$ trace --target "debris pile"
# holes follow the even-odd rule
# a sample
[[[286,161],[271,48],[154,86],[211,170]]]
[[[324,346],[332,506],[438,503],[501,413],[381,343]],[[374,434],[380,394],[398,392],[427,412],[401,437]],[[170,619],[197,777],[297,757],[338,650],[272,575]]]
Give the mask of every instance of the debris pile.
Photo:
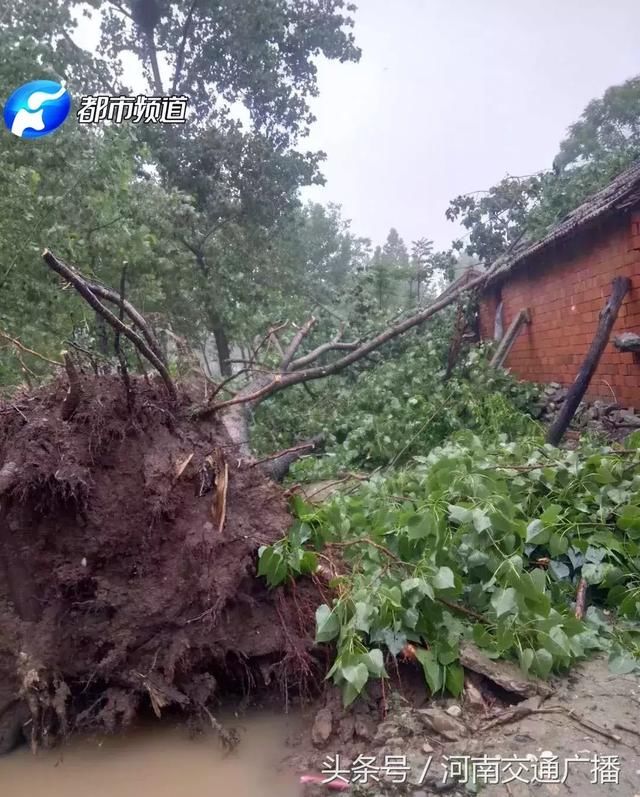
[[[599,400],[581,400],[572,422],[572,427],[576,429],[593,431],[615,439],[621,439],[636,429],[640,429],[640,416],[633,407],[625,407],[615,401],[613,395],[611,401]],[[545,423],[552,424],[557,417],[568,393],[568,389],[557,382],[552,382],[545,388],[535,409],[537,417]]]

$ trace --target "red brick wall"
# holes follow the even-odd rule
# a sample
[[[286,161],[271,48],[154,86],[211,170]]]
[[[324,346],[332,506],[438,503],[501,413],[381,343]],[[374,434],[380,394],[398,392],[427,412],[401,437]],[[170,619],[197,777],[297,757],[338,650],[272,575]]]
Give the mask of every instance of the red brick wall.
[[[518,378],[539,382],[556,381],[568,386],[572,383],[594,336],[600,311],[610,293],[611,280],[619,274],[632,278],[632,288],[625,298],[611,337],[622,331],[640,332],[640,209],[588,233],[577,236],[570,242],[550,248],[515,270],[501,285],[491,288],[480,303],[480,328],[483,339],[493,338],[495,311],[498,300],[502,298],[505,333],[515,315],[524,307],[530,308],[532,321],[520,334],[505,364]],[[620,403],[640,409],[640,355],[617,352],[611,340],[606,348],[587,394],[589,398],[613,399],[609,384]]]

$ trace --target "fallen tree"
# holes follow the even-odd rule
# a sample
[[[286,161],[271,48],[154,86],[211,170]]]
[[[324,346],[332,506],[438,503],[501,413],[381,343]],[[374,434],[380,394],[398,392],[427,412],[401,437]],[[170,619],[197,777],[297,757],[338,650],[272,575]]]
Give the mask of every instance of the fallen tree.
[[[245,693],[274,681],[285,691],[310,689],[326,666],[312,639],[313,614],[319,602],[320,572],[302,584],[270,591],[255,575],[258,549],[279,539],[291,523],[284,494],[271,477],[281,478],[291,461],[322,444],[319,438],[257,460],[251,453],[248,413],[262,400],[290,386],[336,374],[430,317],[482,282],[482,277],[366,341],[343,341],[341,334],[305,353],[299,353],[317,319],[312,318],[295,330],[276,368],[263,369],[258,363],[259,345],[245,369],[246,385],[230,395],[233,375],[216,386],[205,402],[194,399],[188,386],[175,383],[151,329],[124,296],[124,280],[119,293],[86,278],[47,250],[43,260],[155,369],[159,379],[130,375],[120,358],[120,376],[88,374],[66,353],[58,377],[36,390],[19,392],[0,405],[0,684],[0,744],[26,716],[33,748],[79,730],[115,730],[128,725],[145,704],[158,715],[171,704],[211,721],[211,705],[226,691]]]

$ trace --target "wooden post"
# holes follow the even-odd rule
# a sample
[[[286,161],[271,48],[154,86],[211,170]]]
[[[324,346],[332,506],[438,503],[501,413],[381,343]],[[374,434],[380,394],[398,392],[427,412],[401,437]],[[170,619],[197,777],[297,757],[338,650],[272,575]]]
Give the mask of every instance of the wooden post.
[[[617,277],[613,280],[611,295],[600,314],[598,326],[590,348],[562,406],[561,410],[556,420],[549,430],[547,437],[547,442],[553,445],[558,445],[570,423],[588,387],[606,346],[623,300],[631,285],[629,278],[625,277]]]
[[[530,313],[528,309],[522,309],[513,320],[506,333],[502,338],[495,353],[490,362],[491,367],[501,367],[505,360],[519,334],[523,325],[530,323]]]

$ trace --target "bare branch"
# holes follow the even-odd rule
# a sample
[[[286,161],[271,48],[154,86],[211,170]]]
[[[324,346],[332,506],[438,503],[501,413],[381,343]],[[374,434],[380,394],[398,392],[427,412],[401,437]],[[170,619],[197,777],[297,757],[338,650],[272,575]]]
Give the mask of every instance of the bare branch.
[[[317,319],[312,315],[299,329],[295,334],[285,352],[281,364],[282,371],[287,371],[292,360],[305,337],[309,334],[313,327],[317,323]]]
[[[72,285],[91,307],[109,323],[114,329],[118,330],[130,340],[156,369],[164,382],[166,389],[172,401],[177,401],[177,395],[174,383],[165,365],[149,346],[142,337],[125,324],[106,307],[100,301],[88,286],[84,279],[73,269],[60,260],[47,249],[45,249],[42,256],[48,266]]]
[[[282,481],[288,472],[291,465],[296,461],[305,455],[321,447],[324,442],[324,435],[320,434],[304,442],[254,461],[248,467],[260,466],[263,471],[271,478],[276,481]]]
[[[38,352],[27,347],[23,344],[17,338],[13,338],[1,330],[0,331],[0,338],[7,340],[18,349],[35,357],[45,362],[62,368],[63,363],[59,361],[51,359],[43,355]]]
[[[293,385],[326,377],[338,373],[400,335],[424,322],[457,300],[459,296],[482,285],[487,278],[488,273],[484,273],[412,316],[386,329],[370,340],[360,345],[345,356],[327,365],[276,374],[272,380],[266,383],[258,381],[257,386],[253,391],[245,390],[229,400],[203,408],[197,413],[202,417],[238,404],[248,404],[253,405],[282,390]]]
[[[343,331],[341,330],[332,341],[322,344],[307,354],[296,359],[291,362],[289,370],[297,370],[314,362],[327,352],[334,350],[350,351],[354,350],[359,346],[361,341],[355,341],[350,343],[341,341]]]
[[[133,410],[134,396],[128,370],[126,358],[120,345],[120,331],[116,328],[114,338],[114,349],[120,365],[120,372],[125,388],[125,393],[128,407],[130,412]],[[122,269],[120,285],[119,319],[121,323],[124,319],[124,310],[126,279],[127,263],[125,262]]]

